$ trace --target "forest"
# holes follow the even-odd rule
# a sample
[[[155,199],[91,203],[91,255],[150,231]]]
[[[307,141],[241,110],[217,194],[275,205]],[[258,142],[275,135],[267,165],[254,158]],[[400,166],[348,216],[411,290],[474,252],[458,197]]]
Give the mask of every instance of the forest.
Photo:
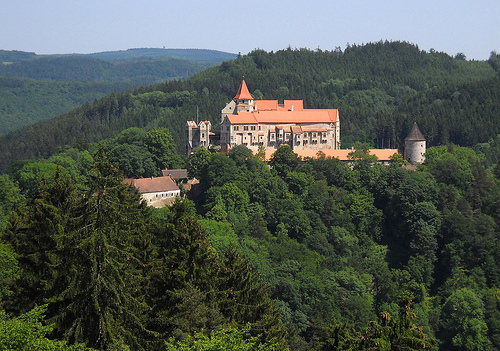
[[[86,102],[95,101],[113,92],[121,92],[138,86],[151,84],[173,79],[184,79],[211,66],[236,57],[236,55],[209,50],[141,49],[132,49],[124,51],[116,51],[82,55],[73,54],[67,55],[37,55],[32,53],[0,50],[0,135],[51,117],[71,111]]]
[[[185,121],[198,118],[210,120],[217,129],[221,109],[231,100],[244,76],[250,91],[256,99],[304,99],[304,108],[338,108],[340,112],[342,149],[350,147],[357,141],[368,143],[377,148],[401,148],[403,141],[414,122],[418,123],[431,146],[451,142],[464,147],[486,142],[500,133],[500,124],[496,124],[499,94],[498,54],[492,53],[489,61],[466,61],[461,54],[454,57],[436,51],[426,52],[411,44],[403,42],[380,42],[329,51],[316,51],[290,48],[275,52],[256,51],[207,69],[185,80],[176,80],[108,95],[104,98],[88,103],[68,113],[14,131],[0,137],[0,172],[17,160],[51,156],[61,146],[70,145],[83,139],[90,143],[115,136],[129,127],[147,128],[165,127],[170,130],[180,153],[185,151]]]
[[[52,120],[53,135],[43,123],[24,131],[23,147],[29,154],[15,153],[11,146],[2,150],[9,158],[0,177],[0,348],[30,347],[45,350],[161,350],[392,350],[397,349],[500,350],[500,132],[497,128],[500,89],[495,52],[488,62],[476,62],[435,52],[427,53],[408,43],[381,42],[326,52],[287,49],[273,54],[258,50],[197,74],[184,81],[174,81],[109,96]],[[307,107],[340,107],[342,145],[356,147],[350,164],[318,154],[316,159],[301,159],[286,146],[279,147],[269,163],[243,146],[234,147],[227,155],[200,148],[187,160],[183,152],[184,122],[198,111],[216,124],[221,109],[236,91],[243,75],[255,98],[303,98]],[[164,168],[187,167],[190,175],[200,180],[199,187],[169,207],[154,209],[140,202],[138,192],[123,183],[123,177],[151,177]],[[428,141],[425,164],[408,169],[402,157],[394,157],[390,166],[384,166],[362,151],[369,147],[400,146],[415,119]],[[10,133],[11,141],[23,134]]]

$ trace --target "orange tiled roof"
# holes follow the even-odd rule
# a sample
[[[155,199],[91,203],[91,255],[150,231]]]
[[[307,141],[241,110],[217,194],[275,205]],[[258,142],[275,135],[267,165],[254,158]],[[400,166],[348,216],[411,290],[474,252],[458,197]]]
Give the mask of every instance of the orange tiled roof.
[[[146,193],[151,193],[158,192],[179,190],[179,188],[172,179],[173,178],[166,176],[168,177],[164,177],[133,179],[131,184],[138,189],[141,194]]]
[[[248,89],[245,81],[243,80],[236,95],[233,99],[236,100],[253,100],[253,98],[250,93]]]
[[[278,108],[278,101],[276,100],[254,100],[254,109],[257,110],[261,111],[266,110],[277,110]]]
[[[230,114],[226,116],[229,120],[231,124],[257,124],[258,122],[255,117],[253,113],[248,112],[242,112],[244,113],[239,113],[236,115],[234,114]]]
[[[313,128],[305,129],[304,127],[303,132],[327,132],[327,129],[325,128]]]
[[[325,154],[326,157],[334,157],[339,159],[342,161],[350,161],[348,155],[353,151],[350,149],[325,149],[317,150],[307,149],[305,150],[293,150],[293,152],[303,159],[308,158],[317,158],[318,154],[320,151]],[[377,156],[379,161],[389,161],[391,156],[399,151],[396,149],[370,149],[370,154]],[[266,149],[265,153],[266,155],[265,157],[266,161],[269,161],[276,150],[272,149]],[[258,153],[255,150],[254,153]]]
[[[284,100],[284,109],[289,111],[293,110],[294,111],[302,111],[303,109],[303,100]]]
[[[286,111],[291,111],[293,108],[293,111],[303,111],[303,100],[284,100],[284,104],[278,104],[278,100],[254,100],[254,110],[259,111],[279,111],[277,110]]]
[[[235,115],[228,115],[232,124],[261,123],[335,123],[337,118],[337,110],[306,110],[299,111],[268,111],[246,112],[241,112]]]

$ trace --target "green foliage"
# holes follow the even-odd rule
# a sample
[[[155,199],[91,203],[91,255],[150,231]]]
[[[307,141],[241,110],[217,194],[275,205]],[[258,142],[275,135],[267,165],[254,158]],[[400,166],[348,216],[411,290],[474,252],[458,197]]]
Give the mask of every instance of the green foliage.
[[[345,147],[352,146],[356,141],[367,142],[381,148],[401,146],[415,119],[426,136],[429,146],[450,141],[462,145],[484,142],[500,133],[495,122],[499,83],[494,70],[487,62],[466,61],[440,53],[426,53],[410,43],[381,41],[360,46],[350,46],[344,50],[325,51],[295,50],[289,49],[268,53],[258,50],[206,70],[183,81],[178,80],[112,95],[85,105],[64,116],[53,119],[48,123],[37,125],[36,131],[28,128],[0,139],[0,153],[8,158],[0,164],[0,170],[16,160],[40,155],[49,156],[60,146],[73,143],[76,138],[84,138],[92,142],[113,136],[130,127],[165,127],[169,129],[175,142],[182,151],[185,144],[185,122],[196,115],[196,109],[216,126],[219,120],[221,109],[234,95],[244,74],[249,87],[260,91],[263,98],[303,99],[307,108],[339,108],[342,121],[342,142]],[[25,146],[16,145],[22,137]],[[79,60],[95,61],[84,58]],[[489,127],[480,127],[484,123]]]
[[[188,165],[188,173],[190,177],[200,179],[202,174],[202,170],[208,165],[210,158],[211,154],[205,147],[200,147],[195,150],[193,154],[189,156]]]
[[[24,196],[21,194],[20,190],[14,183],[7,174],[3,175],[0,175],[0,231],[5,229],[8,219],[11,213],[18,209],[24,200]]]
[[[201,333],[195,333],[194,336],[190,336],[183,340],[176,342],[172,340],[166,343],[166,350],[179,351],[187,350],[208,351],[228,351],[273,350],[284,350],[285,348],[278,344],[264,343],[266,344],[258,344],[258,336],[252,336],[250,333],[251,324],[248,324],[242,328],[234,327],[228,327],[218,331],[212,331],[209,337]]]
[[[482,302],[478,296],[472,291],[464,287],[452,294],[445,302],[442,308],[442,322],[444,330],[442,339],[446,347],[464,350],[486,350],[490,347],[490,342],[487,337],[487,326],[484,320],[484,315]]]
[[[21,270],[19,268],[17,260],[13,251],[9,247],[2,243],[0,243],[0,306],[2,306],[6,298],[12,294],[11,288],[16,280],[20,277]]]
[[[5,350],[21,350],[59,351],[78,351],[93,350],[85,347],[82,343],[69,346],[66,342],[62,341],[52,340],[47,337],[52,330],[52,326],[44,325],[41,321],[46,310],[47,306],[39,306],[16,318],[9,318],[4,312],[0,312],[0,349]]]

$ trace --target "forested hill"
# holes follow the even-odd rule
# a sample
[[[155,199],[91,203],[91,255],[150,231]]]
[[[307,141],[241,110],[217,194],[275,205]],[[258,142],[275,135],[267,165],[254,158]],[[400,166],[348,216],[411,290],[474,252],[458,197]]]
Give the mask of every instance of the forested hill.
[[[10,63],[33,59],[33,58],[74,57],[87,57],[110,61],[127,60],[144,59],[173,58],[198,62],[209,62],[218,63],[236,58],[236,54],[228,53],[215,50],[199,49],[184,49],[138,48],[124,50],[100,52],[88,54],[66,54],[44,55],[38,55],[33,52],[0,50],[0,62],[5,63]]]
[[[18,77],[49,80],[82,81],[132,82],[149,84],[163,81],[169,78],[185,78],[208,67],[218,64],[226,60],[234,59],[237,55],[211,50],[185,49],[130,49],[123,51],[114,51],[91,54],[45,55],[39,55],[24,52],[0,50],[0,76]]]
[[[498,106],[500,85],[495,64],[497,57],[493,55],[490,61],[467,61],[460,54],[455,58],[436,51],[426,52],[409,43],[385,41],[330,51],[312,51],[304,49],[288,49],[276,52],[255,51],[199,73],[184,81],[173,81],[108,96],[63,115],[11,133],[0,138],[1,169],[16,160],[50,155],[60,146],[84,139],[93,142],[113,136],[130,127],[150,128],[157,126],[169,128],[180,150],[184,148],[184,128],[186,119],[195,119],[198,107],[200,118],[209,119],[217,129],[221,109],[233,98],[243,76],[255,99],[304,99],[305,108],[338,108],[340,112],[342,147],[348,147],[355,141],[369,142],[376,147],[400,147],[412,123],[416,120],[432,145],[448,142],[468,146],[476,142],[483,142],[500,133],[499,117],[494,106]],[[435,107],[424,110],[419,106],[430,102]]]
[[[56,116],[74,109],[85,102],[101,98],[113,92],[119,92],[142,85],[148,85],[174,79],[184,79],[211,66],[236,57],[236,55],[212,50],[186,49],[131,49],[123,51],[114,51],[91,54],[49,55],[39,55],[27,52],[0,50],[0,135],[44,119]]]

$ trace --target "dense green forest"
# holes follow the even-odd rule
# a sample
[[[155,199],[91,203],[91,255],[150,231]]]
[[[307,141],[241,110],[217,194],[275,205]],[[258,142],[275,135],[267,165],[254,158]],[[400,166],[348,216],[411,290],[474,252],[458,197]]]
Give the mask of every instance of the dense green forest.
[[[38,55],[30,53],[0,50],[0,135],[44,119],[50,118],[72,110],[86,102],[94,101],[114,92],[118,92],[142,85],[147,85],[173,79],[184,79],[209,67],[235,57],[236,55],[209,50],[141,49],[132,49],[124,51],[99,53],[86,55]]]
[[[134,348],[183,350],[234,343],[246,349],[341,350],[388,349],[406,346],[410,349],[500,350],[500,272],[498,250],[500,243],[500,165],[487,169],[485,154],[451,144],[428,149],[425,164],[412,171],[402,167],[403,161],[395,159],[391,166],[382,166],[358,152],[353,167],[334,158],[300,160],[287,146],[279,148],[268,165],[243,146],[233,148],[227,156],[200,148],[188,161],[189,173],[199,178],[201,189],[170,207],[155,209],[139,205],[138,194],[121,182],[121,171],[109,162],[113,157],[119,164],[121,147],[139,148],[137,154],[126,154],[125,159],[149,152],[152,160],[166,163],[176,161],[168,129],[156,128],[147,133],[134,127],[99,145],[66,149],[47,160],[19,162],[1,177],[0,208],[2,212],[2,306],[7,312],[1,325],[18,321],[18,328],[27,328],[22,316],[35,315],[29,323],[51,323],[49,329],[30,338],[69,347],[108,349]],[[480,146],[488,150],[497,147],[496,142]],[[166,152],[154,151],[161,144]],[[158,155],[171,156],[157,161]]]
[[[217,128],[221,109],[231,100],[237,90],[243,76],[256,99],[303,99],[306,108],[338,108],[340,112],[342,147],[349,147],[356,141],[366,142],[375,147],[399,148],[415,120],[432,146],[450,142],[463,146],[472,146],[478,142],[486,142],[500,133],[497,114],[499,83],[495,54],[489,61],[468,61],[459,56],[455,58],[443,53],[422,51],[415,45],[398,42],[380,42],[329,51],[312,51],[304,49],[289,49],[269,53],[259,50],[203,71],[184,81],[173,81],[110,95],[100,100],[89,103],[71,112],[0,137],[0,153],[5,156],[0,162],[1,171],[14,160],[49,156],[61,146],[74,143],[81,138],[91,142],[111,137],[130,127],[149,128],[166,126],[171,132],[179,152],[183,152],[185,143],[184,126],[187,119],[196,119],[198,109],[200,118],[207,119]],[[426,101],[432,101],[433,105],[421,108]]]
[[[493,52],[488,62],[467,61],[460,55],[454,58],[434,51],[427,53],[408,43],[379,42],[330,52],[289,49],[270,54],[259,50],[199,73],[184,81],[174,81],[111,95],[49,121],[1,138],[4,174],[0,175],[0,328],[0,345],[41,345],[38,349],[171,350],[258,350],[392,350],[397,349],[500,350],[500,156],[498,56]],[[342,145],[358,147],[351,165],[319,154],[317,159],[302,160],[286,146],[279,148],[268,164],[242,145],[234,148],[226,155],[199,148],[187,161],[182,154],[185,119],[196,118],[196,109],[216,126],[223,106],[234,96],[243,75],[255,98],[304,99],[306,107],[340,108]],[[138,194],[122,182],[123,177],[157,176],[161,168],[187,166],[190,175],[201,180],[197,189],[170,207],[155,210],[139,202]],[[381,166],[361,150],[367,146],[400,146],[415,119],[429,142],[424,165],[408,170],[401,158],[394,158],[390,166]]]

